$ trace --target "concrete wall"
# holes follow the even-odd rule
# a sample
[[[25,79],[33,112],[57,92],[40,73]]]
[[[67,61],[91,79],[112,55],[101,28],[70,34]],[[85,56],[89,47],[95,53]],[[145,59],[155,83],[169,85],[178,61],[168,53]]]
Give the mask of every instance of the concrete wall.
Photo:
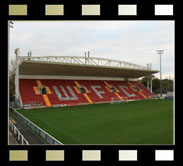
[[[122,78],[106,77],[95,77],[79,76],[51,76],[35,75],[19,75],[19,78],[22,79],[59,79],[74,80],[118,80],[122,81],[127,79]],[[130,78],[127,80],[132,81],[137,81],[137,79],[130,79]]]

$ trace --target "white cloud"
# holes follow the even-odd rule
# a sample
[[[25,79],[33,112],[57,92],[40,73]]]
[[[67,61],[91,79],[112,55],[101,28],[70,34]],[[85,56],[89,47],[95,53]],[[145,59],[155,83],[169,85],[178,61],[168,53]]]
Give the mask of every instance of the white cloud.
[[[165,75],[169,74],[174,77],[173,71],[174,67],[174,21],[48,21],[50,22],[44,21],[16,21],[14,23],[14,27],[11,31],[10,35],[11,41],[11,47],[10,51],[11,57],[14,57],[14,48],[20,48],[22,55],[26,55],[31,48],[34,56],[59,55],[84,56],[84,52],[89,50],[91,52],[91,56],[115,59],[126,61],[146,66],[147,63],[152,63],[154,69],[159,69],[159,57],[156,53],[157,48],[166,50],[162,56],[162,70]]]

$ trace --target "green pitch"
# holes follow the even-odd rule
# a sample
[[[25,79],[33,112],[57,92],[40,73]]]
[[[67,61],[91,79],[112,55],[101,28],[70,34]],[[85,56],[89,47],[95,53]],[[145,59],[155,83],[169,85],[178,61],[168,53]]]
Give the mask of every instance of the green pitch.
[[[79,106],[66,107],[54,108],[48,108],[29,110],[19,110],[20,113],[44,130],[64,144],[173,144],[173,100],[148,100],[144,101],[137,101],[125,103],[115,104],[99,104]]]

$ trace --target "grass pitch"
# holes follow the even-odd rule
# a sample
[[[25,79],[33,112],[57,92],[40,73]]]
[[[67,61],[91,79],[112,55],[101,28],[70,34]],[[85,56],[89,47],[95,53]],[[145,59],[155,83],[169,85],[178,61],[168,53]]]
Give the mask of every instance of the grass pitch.
[[[145,100],[143,101],[137,101],[125,103],[115,104],[99,104],[79,106],[66,107],[54,108],[49,108],[26,110],[19,110],[18,112],[20,113],[44,130],[64,144],[173,144],[173,100]]]

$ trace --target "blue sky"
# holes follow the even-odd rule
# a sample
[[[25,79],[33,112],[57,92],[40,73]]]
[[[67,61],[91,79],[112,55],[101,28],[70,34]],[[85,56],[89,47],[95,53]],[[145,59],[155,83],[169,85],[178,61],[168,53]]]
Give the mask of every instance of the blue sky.
[[[174,21],[29,21],[14,21],[14,27],[10,31],[10,58],[15,58],[14,51],[16,48],[20,48],[21,54],[25,56],[30,49],[34,56],[62,55],[75,56],[84,56],[84,52],[90,51],[91,56],[120,60],[134,63],[145,66],[149,63],[152,63],[153,69],[159,70],[159,57],[156,53],[157,48],[165,50],[162,56],[162,68],[163,78],[169,77],[174,78]],[[159,73],[154,76],[159,77]]]

